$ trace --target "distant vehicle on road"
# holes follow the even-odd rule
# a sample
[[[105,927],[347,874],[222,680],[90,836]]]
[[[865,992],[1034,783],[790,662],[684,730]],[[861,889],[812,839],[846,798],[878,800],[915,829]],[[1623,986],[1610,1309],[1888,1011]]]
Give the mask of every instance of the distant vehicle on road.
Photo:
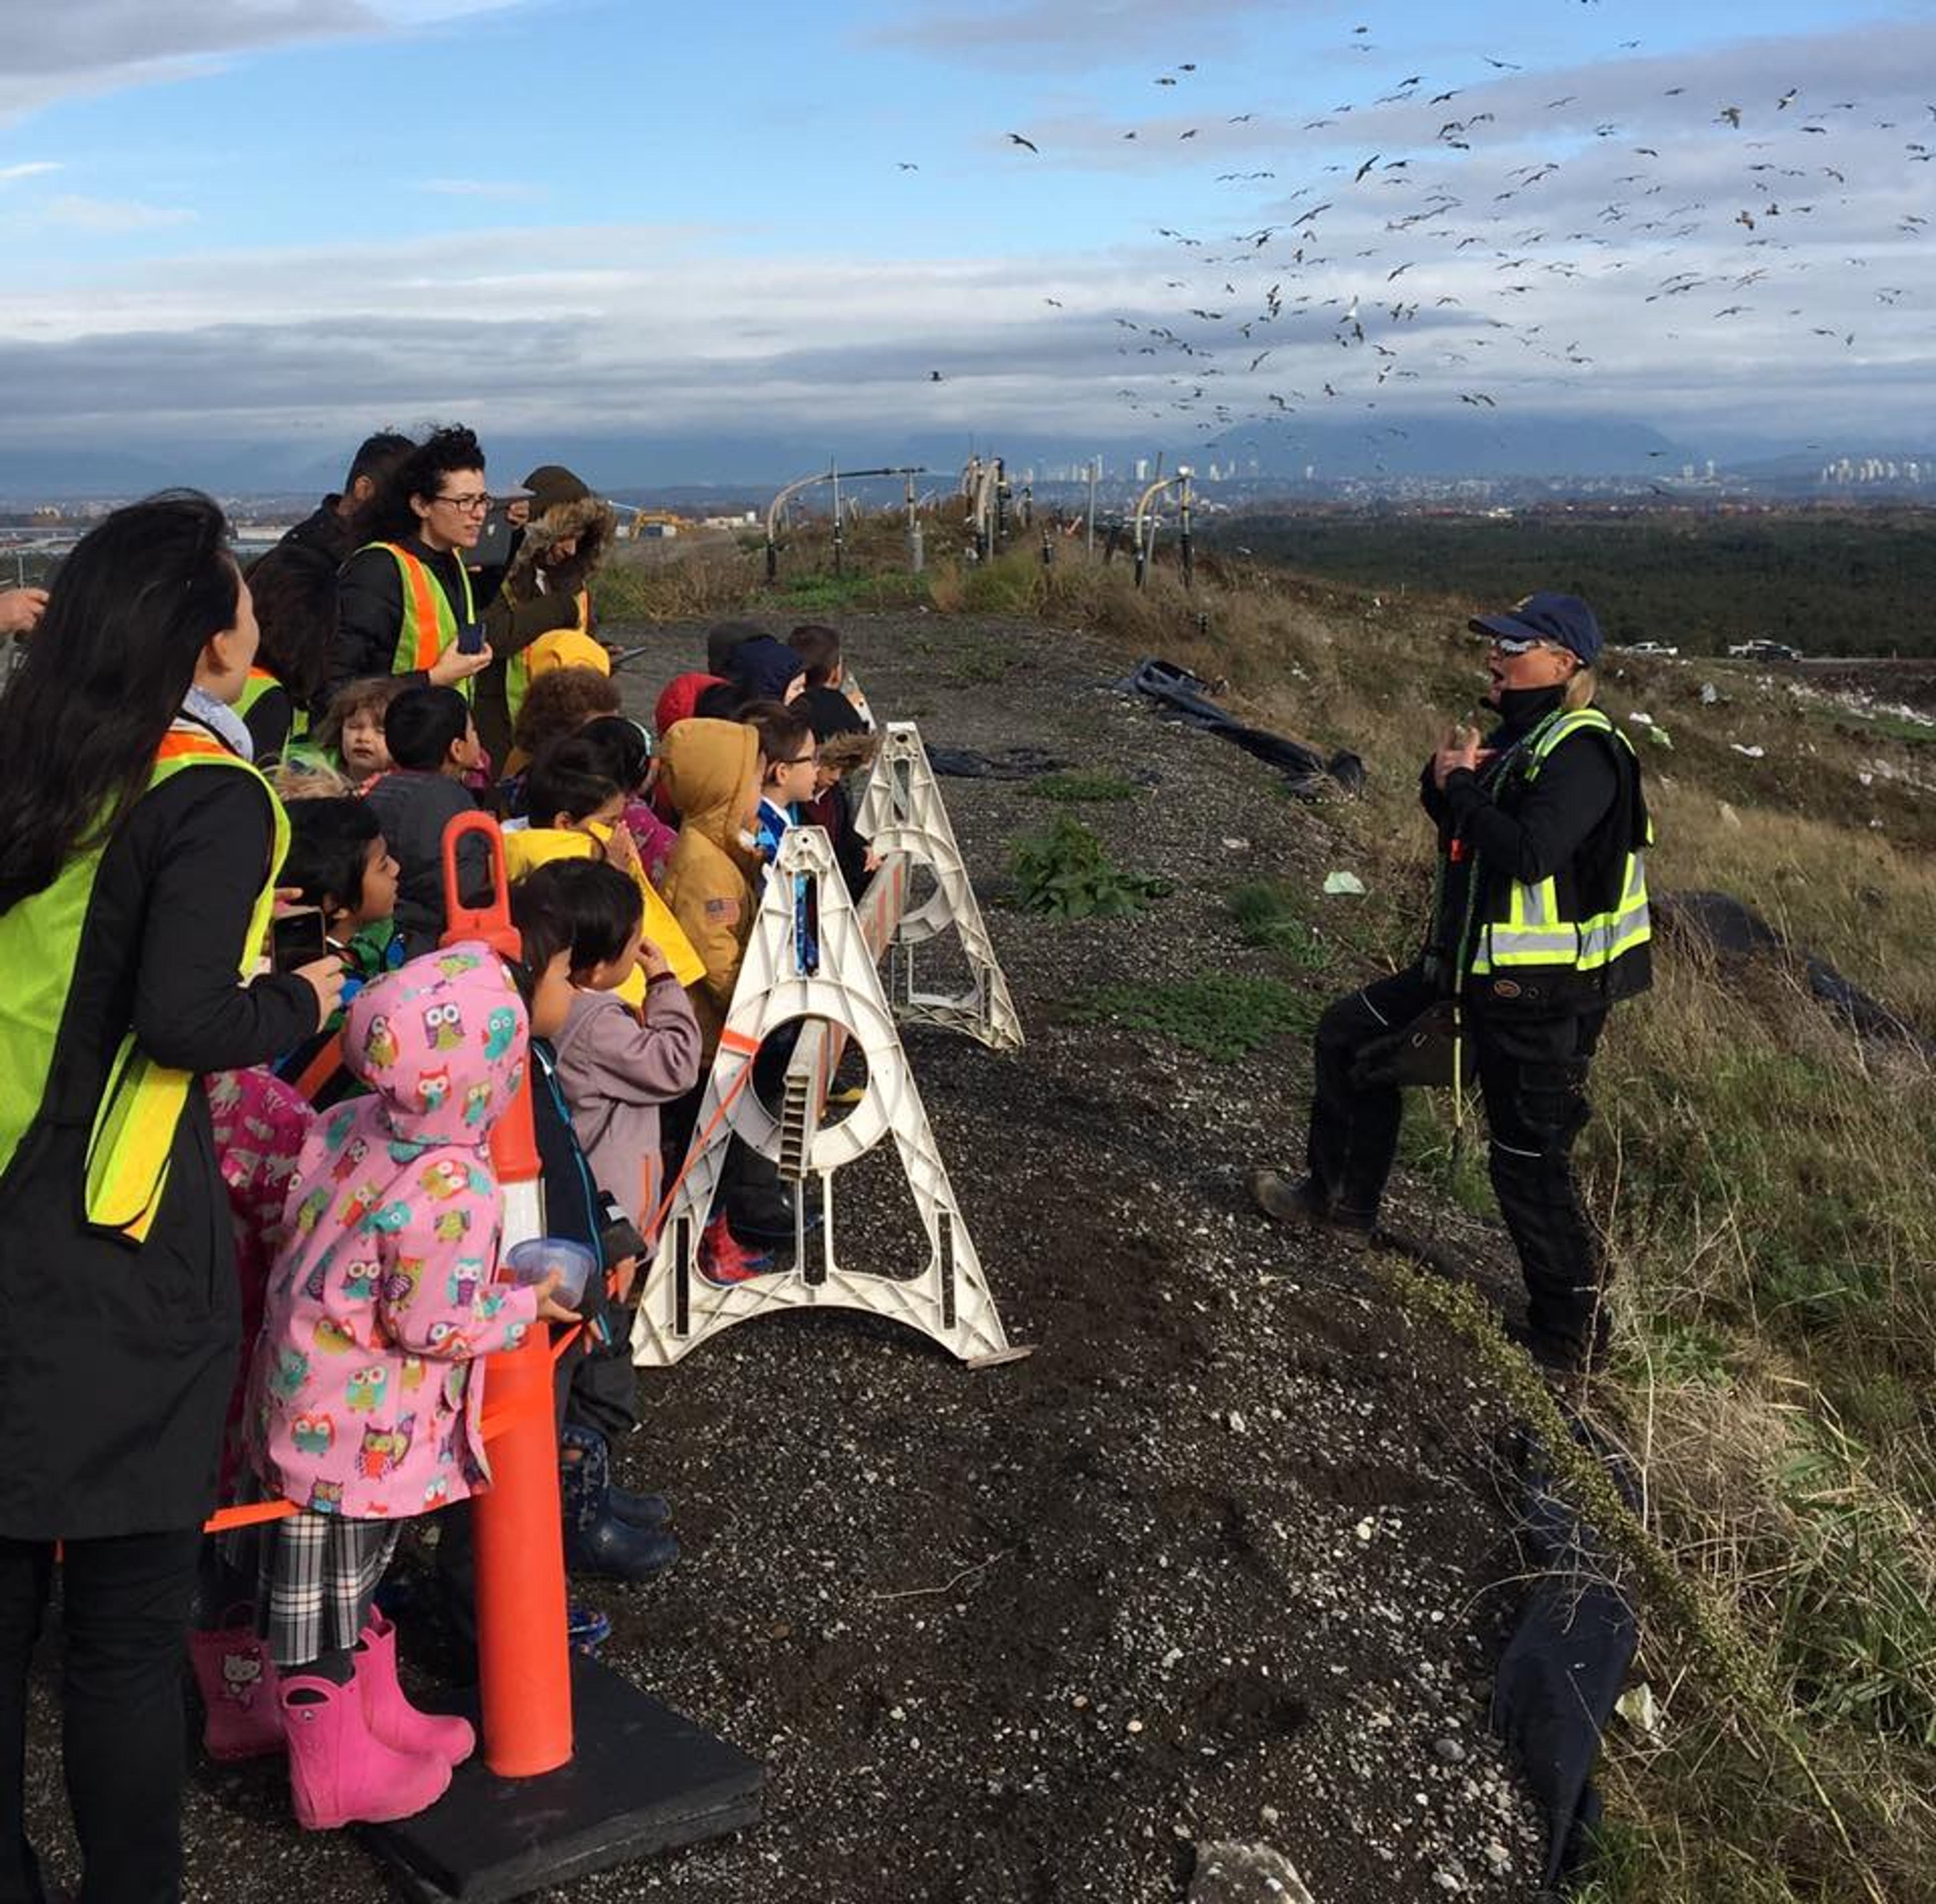
[[[1729,646],[1728,657],[1765,661],[1798,661],[1804,658],[1802,652],[1798,647],[1764,638]]]
[[[1671,657],[1677,657],[1679,652],[1677,646],[1651,640],[1644,640],[1637,643],[1625,644],[1623,652],[1635,654]]]

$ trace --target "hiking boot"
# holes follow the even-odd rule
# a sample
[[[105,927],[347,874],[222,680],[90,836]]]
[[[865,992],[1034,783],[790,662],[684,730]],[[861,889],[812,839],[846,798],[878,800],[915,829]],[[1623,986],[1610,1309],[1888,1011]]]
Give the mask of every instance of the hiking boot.
[[[1245,1182],[1254,1203],[1267,1215],[1280,1221],[1323,1230],[1348,1249],[1361,1249],[1369,1246],[1373,1225],[1369,1218],[1357,1218],[1334,1209],[1325,1194],[1309,1176],[1292,1180],[1273,1170],[1258,1168],[1248,1173]]]
[[[1611,1324],[1605,1309],[1596,1312],[1590,1327],[1573,1332],[1538,1326],[1530,1321],[1507,1321],[1503,1330],[1508,1339],[1521,1347],[1544,1372],[1555,1376],[1586,1376],[1604,1367],[1611,1348]]]
[[[731,1286],[772,1272],[776,1262],[772,1252],[752,1252],[738,1240],[723,1214],[714,1215],[701,1236],[698,1261],[699,1273],[709,1282],[719,1286]]]

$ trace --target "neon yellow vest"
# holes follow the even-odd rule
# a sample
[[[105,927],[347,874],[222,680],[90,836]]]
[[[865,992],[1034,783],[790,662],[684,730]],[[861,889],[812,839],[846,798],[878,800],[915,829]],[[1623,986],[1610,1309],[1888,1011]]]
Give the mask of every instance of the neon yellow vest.
[[[1511,882],[1504,919],[1478,922],[1466,972],[1471,976],[1487,976],[1521,967],[1597,973],[1650,940],[1650,920],[1642,849],[1630,844],[1625,857],[1620,893],[1611,909],[1577,921],[1562,918],[1555,879],[1550,876],[1535,884]],[[1601,710],[1590,707],[1559,715],[1534,736],[1521,771],[1528,783],[1536,778],[1541,764],[1563,740],[1582,730],[1604,732],[1632,755],[1632,743]],[[1476,893],[1481,871],[1475,865],[1472,876]]]
[[[399,569],[402,598],[402,619],[392,661],[393,674],[426,673],[441,655],[456,643],[460,624],[445,591],[426,564],[408,549],[394,542],[378,542],[365,546],[384,549],[395,558]],[[463,592],[463,625],[476,619],[469,574],[460,559],[458,565]],[[473,696],[473,681],[469,677],[456,686],[467,702]]]
[[[534,672],[544,672],[543,667],[537,666],[549,648],[564,638],[573,634],[590,635],[591,626],[591,601],[588,589],[580,589],[576,595],[576,620],[573,628],[550,631],[510,657],[506,665],[506,689],[510,718],[515,723],[523,704]]]
[[[105,841],[89,850],[76,854],[50,885],[0,914],[0,972],[6,975],[5,1004],[0,1007],[0,1173],[4,1173],[41,1110]],[[131,1031],[120,1041],[94,1116],[86,1161],[83,1209],[90,1227],[119,1233],[138,1243],[147,1236],[166,1187],[171,1154],[193,1075],[156,1064],[138,1049]],[[208,736],[171,731],[158,750],[149,791],[190,767],[222,764],[256,778],[270,801],[274,827],[271,860],[238,960],[238,972],[248,971],[269,928],[276,876],[289,845],[289,824],[279,801],[257,770]]]
[[[234,712],[246,720],[248,713],[268,691],[284,686],[277,677],[267,669],[252,666],[242,692],[234,704]],[[288,739],[290,745],[307,737],[309,729],[308,710],[292,702]]]

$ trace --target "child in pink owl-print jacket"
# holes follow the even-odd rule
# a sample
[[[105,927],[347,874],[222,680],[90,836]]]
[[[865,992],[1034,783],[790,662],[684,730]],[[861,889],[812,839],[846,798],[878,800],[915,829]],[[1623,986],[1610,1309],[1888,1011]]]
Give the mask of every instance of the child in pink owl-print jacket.
[[[459,945],[421,957],[365,988],[351,1004],[343,1031],[344,1061],[371,1093],[324,1115],[302,1148],[286,1206],[286,1240],[269,1283],[263,1327],[252,1368],[249,1413],[251,1458],[267,1488],[313,1513],[358,1519],[406,1518],[464,1498],[489,1476],[479,1427],[482,1383],[474,1358],[517,1344],[540,1310],[539,1291],[492,1282],[502,1208],[486,1141],[520,1084],[528,1036],[525,1010],[501,961],[482,945]]]

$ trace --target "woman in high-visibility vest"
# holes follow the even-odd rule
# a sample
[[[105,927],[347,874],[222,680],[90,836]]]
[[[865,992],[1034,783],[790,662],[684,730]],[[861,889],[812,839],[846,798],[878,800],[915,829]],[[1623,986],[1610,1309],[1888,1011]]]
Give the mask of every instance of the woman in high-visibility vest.
[[[339,577],[337,631],[323,700],[354,680],[386,674],[416,677],[416,683],[459,687],[469,698],[470,680],[492,663],[489,648],[476,645],[480,633],[464,555],[479,540],[490,504],[482,449],[470,430],[455,425],[435,431],[388,474],[368,511],[356,520],[364,542],[344,565]]]
[[[237,1364],[239,1309],[230,1225],[201,1074],[265,1062],[314,1031],[341,985],[334,958],[254,979],[287,826],[232,710],[253,661],[256,626],[217,505],[183,492],[116,511],[80,541],[58,576],[42,627],[0,707],[0,1737],[23,1737],[28,1666],[59,1544],[64,1585],[65,1772],[90,1900],[160,1900],[179,1896],[183,1666],[201,1524],[213,1505],[224,1418]],[[0,1896],[38,1898],[43,1890],[23,1830],[22,1762],[12,1754],[0,1780]]]
[[[1318,1022],[1306,1175],[1294,1181],[1266,1170],[1251,1173],[1251,1193],[1270,1215],[1322,1227],[1349,1243],[1369,1239],[1398,1142],[1402,1085],[1479,1081],[1489,1126],[1490,1177],[1529,1292],[1527,1321],[1513,1332],[1547,1367],[1583,1368],[1606,1346],[1603,1249],[1574,1185],[1570,1152],[1589,1117],[1587,1074],[1610,1006],[1650,982],[1650,932],[1643,855],[1651,835],[1638,761],[1624,734],[1591,702],[1602,631],[1578,598],[1546,592],[1469,625],[1490,640],[1487,701],[1502,719],[1482,744],[1475,727],[1449,732],[1421,776],[1421,798],[1439,834],[1438,879],[1427,941],[1413,964],[1333,1004]]]
[[[252,565],[247,577],[260,635],[256,661],[235,709],[250,731],[256,764],[266,769],[281,759],[291,746],[308,738],[313,707],[330,664],[336,633],[338,569],[322,551],[300,543],[285,543]]]
[[[530,680],[563,637],[575,633],[589,637],[594,628],[590,583],[609,551],[617,528],[616,512],[570,469],[549,464],[533,470],[521,486],[530,492],[529,513],[496,596],[481,612],[494,664],[478,680],[474,712],[479,737],[501,770],[510,755],[513,731]],[[602,651],[594,647],[591,655],[602,661]]]

